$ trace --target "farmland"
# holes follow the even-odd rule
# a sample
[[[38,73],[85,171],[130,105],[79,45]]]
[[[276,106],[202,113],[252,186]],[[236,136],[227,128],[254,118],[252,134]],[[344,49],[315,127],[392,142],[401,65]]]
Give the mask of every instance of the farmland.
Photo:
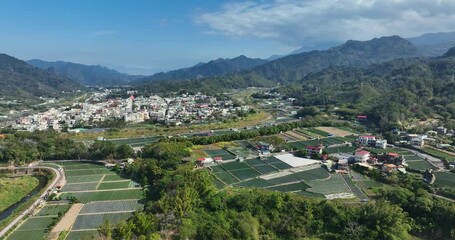
[[[79,214],[73,226],[72,230],[95,230],[104,222],[102,221],[108,220],[110,223],[115,224],[130,217],[133,214],[130,212],[122,212],[120,213],[113,213],[97,214],[93,214],[85,215]]]
[[[105,212],[114,212],[131,211],[138,210],[142,209],[143,205],[141,204],[139,200],[121,200],[117,201],[110,201],[104,202],[100,201],[96,202],[92,202],[84,205],[80,212],[80,214],[102,213]]]
[[[144,194],[142,189],[137,186],[133,181],[124,178],[100,165],[78,162],[65,162],[63,166],[68,182],[62,190],[63,191],[61,195],[62,199],[66,199],[70,197],[76,197],[80,202],[84,204],[76,217],[69,233],[67,239],[75,239],[90,238],[98,234],[96,230],[104,220],[108,220],[113,224],[126,219],[130,217],[134,211],[141,210],[144,206],[140,202]],[[68,166],[69,170],[65,170]]]
[[[355,134],[353,132],[343,129],[332,127],[318,127],[314,129],[320,130],[327,133],[332,134],[336,136],[342,136],[342,137],[351,135]]]
[[[455,161],[455,156],[447,154],[447,153],[440,151],[427,147],[423,148],[422,149],[422,150],[430,155],[440,158],[445,159],[450,162],[451,161]]]
[[[218,188],[222,188],[229,184],[237,187],[256,188],[266,189],[271,191],[294,192],[301,195],[321,197],[325,196],[332,197],[337,194],[339,194],[350,197],[354,197],[346,182],[337,174],[329,174],[327,170],[319,165],[320,164],[297,168],[293,168],[285,163],[274,157],[270,157],[262,159],[256,158],[246,160],[242,162],[237,161],[219,164],[210,166],[210,171],[214,177],[214,181]]]
[[[35,215],[28,218],[13,231],[6,239],[11,240],[25,240],[23,239],[41,240],[45,238],[48,234],[49,230],[49,226],[55,221],[59,212],[64,213],[69,209],[70,205],[66,204],[61,205],[55,204],[50,205],[46,205],[38,211]]]
[[[442,187],[455,187],[455,173],[445,172],[435,172],[434,174],[436,178],[435,182],[433,183],[437,186]]]
[[[262,160],[258,159],[250,159],[243,162],[237,162],[237,161],[225,163],[217,165],[211,166],[212,174],[221,182],[228,185],[241,181],[257,177],[261,175],[279,171],[280,170],[287,169],[291,168],[291,166],[273,157],[269,157]]]
[[[235,155],[225,150],[221,149],[216,149],[218,150],[205,150],[205,151],[209,156],[213,158],[218,157],[222,157],[223,160],[226,160],[235,159]]]

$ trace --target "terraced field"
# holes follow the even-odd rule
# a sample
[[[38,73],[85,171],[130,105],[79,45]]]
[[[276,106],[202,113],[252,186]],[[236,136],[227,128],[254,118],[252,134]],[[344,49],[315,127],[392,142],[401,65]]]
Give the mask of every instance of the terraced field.
[[[47,205],[42,208],[33,216],[28,218],[21,224],[10,234],[5,238],[8,240],[41,240],[46,238],[50,230],[49,227],[55,220],[60,212],[63,213],[69,209],[70,205],[64,204],[57,205],[56,203],[51,205]]]
[[[123,212],[119,213],[113,213],[97,214],[93,214],[85,215],[79,214],[72,228],[72,230],[95,230],[106,220],[110,222],[112,224],[116,224],[123,220],[127,219],[128,218],[132,215],[132,212]]]
[[[115,212],[130,211],[139,210],[143,208],[143,204],[138,200],[120,200],[118,201],[110,201],[104,202],[100,201],[96,202],[92,202],[84,205],[80,212],[80,214],[102,213],[105,212]]]
[[[234,161],[217,165],[214,165],[210,167],[212,173],[218,181],[224,185],[228,185],[232,184],[249,179],[258,177],[258,176],[275,172],[282,170],[291,168],[291,166],[285,163],[280,160],[273,157],[269,157],[261,160],[257,158],[253,159],[246,160],[242,162]]]
[[[223,149],[218,149],[216,150],[204,150],[209,156],[213,158],[217,157],[221,157],[224,160],[230,160],[235,159],[235,155]]]
[[[143,209],[143,205],[140,201],[144,194],[142,188],[132,181],[124,178],[112,171],[107,169],[103,166],[88,163],[74,162],[65,162],[63,165],[67,179],[67,184],[62,190],[61,198],[64,199],[74,196],[84,205],[78,214],[72,227],[67,239],[89,239],[98,235],[96,229],[101,225],[104,220],[108,220],[112,223],[116,223],[122,220],[129,218],[135,211]]]
[[[228,185],[233,185],[238,187],[255,188],[263,188],[271,191],[292,192],[302,195],[321,198],[325,195],[343,194],[354,197],[353,193],[344,180],[337,174],[329,174],[325,168],[316,166],[312,166],[307,169],[294,170],[289,167],[284,170],[280,170],[271,164],[279,164],[278,159],[272,157],[264,160],[258,159],[250,159],[243,162],[232,162],[211,166],[212,173],[215,177],[215,183],[220,189]],[[265,174],[260,173],[260,169],[266,167],[276,169],[269,172],[263,170]],[[239,172],[246,175],[240,175]]]
[[[434,184],[437,186],[444,187],[450,187],[454,188],[455,186],[455,173],[445,172],[434,172],[436,179]]]

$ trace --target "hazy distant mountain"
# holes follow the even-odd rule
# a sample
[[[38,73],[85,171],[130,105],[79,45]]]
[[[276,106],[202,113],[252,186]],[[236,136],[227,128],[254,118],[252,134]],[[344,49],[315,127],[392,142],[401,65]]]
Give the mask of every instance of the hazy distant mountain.
[[[30,65],[23,61],[5,54],[0,54],[0,96],[5,97],[12,97],[16,98],[36,96],[62,96],[62,91],[69,92],[76,91],[83,88],[80,84],[68,78],[62,76],[51,71],[43,70]]]
[[[274,55],[270,56],[267,60],[269,61],[273,61],[286,56],[308,52],[318,50],[326,50],[335,46],[337,46],[341,44],[340,42],[326,42],[324,43],[317,44],[315,45],[307,46],[303,46],[295,50],[288,54],[284,55]]]
[[[355,41],[351,40],[337,47],[321,51],[314,51],[291,55],[263,64],[243,73],[237,74],[232,74],[221,77],[208,78],[187,82],[163,81],[153,82],[143,88],[152,91],[157,91],[161,89],[162,91],[171,90],[175,91],[192,89],[196,90],[219,91],[228,88],[238,88],[250,86],[272,86],[278,83],[283,84],[297,81],[303,78],[309,74],[317,72],[333,66],[360,67],[366,67],[370,65],[395,59],[419,56],[419,50],[411,42],[397,36],[376,38],[369,41]]]
[[[89,86],[110,86],[127,85],[136,79],[140,78],[142,76],[133,76],[126,74],[98,65],[93,65],[91,66],[82,64],[67,62],[59,61],[53,62],[49,62],[37,59],[27,61],[29,64],[42,69],[48,69],[66,77],[73,79],[84,85]]]
[[[416,46],[417,46],[424,56],[440,56],[447,52],[450,48],[455,46],[455,32],[443,32],[439,33],[427,33],[417,37],[410,38],[406,39],[411,42]]]
[[[267,60],[259,59],[253,59],[242,55],[235,58],[229,59],[225,59],[221,58],[211,61],[207,63],[199,63],[192,67],[175,70],[167,72],[163,72],[155,74],[149,77],[144,78],[142,81],[170,80],[180,80],[197,79],[214,76],[218,76],[233,73],[235,73],[251,69],[257,66],[267,63]]]

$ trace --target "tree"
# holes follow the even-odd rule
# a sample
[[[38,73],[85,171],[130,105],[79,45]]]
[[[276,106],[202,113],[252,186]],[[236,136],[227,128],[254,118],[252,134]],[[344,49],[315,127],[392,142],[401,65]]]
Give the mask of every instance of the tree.
[[[304,107],[299,110],[298,111],[296,117],[312,117],[318,115],[320,113],[320,109],[314,106],[309,106],[311,107]]]
[[[98,229],[99,234],[101,235],[103,239],[108,240],[112,239],[112,228],[111,224],[108,219],[105,219],[102,224]]]
[[[134,151],[132,147],[128,145],[121,145],[116,149],[115,154],[115,158],[120,159],[124,159],[132,157],[134,157]]]

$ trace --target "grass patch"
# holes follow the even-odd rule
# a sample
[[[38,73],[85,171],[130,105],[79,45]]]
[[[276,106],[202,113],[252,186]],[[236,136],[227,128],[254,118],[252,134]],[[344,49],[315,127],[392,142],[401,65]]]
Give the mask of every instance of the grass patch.
[[[39,185],[39,180],[32,176],[28,176],[24,176],[16,177],[12,177],[0,176],[0,213],[6,209],[10,206],[19,201],[26,196],[35,188]]]

